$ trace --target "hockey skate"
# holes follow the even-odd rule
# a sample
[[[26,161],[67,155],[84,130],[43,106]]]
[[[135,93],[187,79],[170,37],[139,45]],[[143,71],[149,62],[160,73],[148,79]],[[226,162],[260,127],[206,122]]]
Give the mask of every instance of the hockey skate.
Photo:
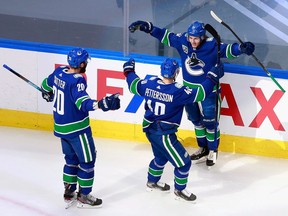
[[[66,204],[65,209],[68,209],[69,208],[76,203],[77,199],[77,194],[76,192],[71,190],[71,185],[69,184],[65,184],[64,198],[64,200]]]
[[[202,159],[209,154],[209,151],[207,147],[199,147],[199,149],[190,156],[190,159],[194,161],[194,160],[197,161],[196,163],[198,162],[199,163],[203,160],[199,160]]]
[[[216,151],[210,150],[208,155],[207,157],[206,164],[208,168],[208,169],[215,165],[215,164],[217,160],[218,155],[218,151]]]
[[[197,199],[196,195],[195,195],[192,193],[191,193],[185,189],[181,191],[175,189],[174,191],[175,197],[176,200],[185,201],[191,202],[192,203],[196,203],[196,199]]]
[[[78,199],[77,207],[80,208],[98,208],[102,207],[102,199],[97,198],[90,194],[86,195],[79,193],[78,192],[77,201]]]
[[[165,192],[170,192],[170,186],[168,184],[161,182],[154,183],[152,182],[147,182],[147,191],[152,192],[150,191],[159,190]]]

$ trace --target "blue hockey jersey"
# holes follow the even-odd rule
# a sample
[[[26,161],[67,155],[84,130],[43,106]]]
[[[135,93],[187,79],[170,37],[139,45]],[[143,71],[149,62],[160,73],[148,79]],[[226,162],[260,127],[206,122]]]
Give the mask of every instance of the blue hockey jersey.
[[[194,50],[190,43],[187,39],[187,33],[182,33],[176,34],[164,28],[162,29],[154,26],[153,30],[151,33],[152,36],[156,38],[162,43],[167,46],[174,47],[178,52],[180,56],[181,60],[182,68],[183,84],[192,88],[196,87],[205,80],[206,76],[209,71],[217,62],[217,41],[213,38],[208,38],[201,46]],[[227,44],[221,43],[220,50],[221,54],[221,58],[234,58],[241,54],[237,43],[231,44]]]
[[[68,137],[73,137],[86,132],[91,131],[89,119],[89,111],[93,111],[93,103],[96,101],[91,99],[90,98],[86,91],[87,85],[86,81],[82,75],[77,73],[68,73],[69,68],[64,66],[60,66],[51,74],[43,80],[42,85],[43,89],[48,92],[53,91],[54,96],[53,101],[54,132],[55,136],[63,138]]]
[[[207,94],[211,93],[213,88],[214,84],[210,79],[206,79],[198,88],[192,89],[182,85],[182,84],[176,82],[171,84],[165,84],[160,78],[156,77],[152,77],[149,79],[140,79],[133,71],[127,74],[126,82],[127,81],[130,92],[137,95],[141,96],[145,98],[145,113],[143,123],[143,130],[145,131],[149,130],[156,134],[167,134],[171,133],[176,132],[180,124],[183,112],[184,105],[188,103],[192,103],[204,100]]]

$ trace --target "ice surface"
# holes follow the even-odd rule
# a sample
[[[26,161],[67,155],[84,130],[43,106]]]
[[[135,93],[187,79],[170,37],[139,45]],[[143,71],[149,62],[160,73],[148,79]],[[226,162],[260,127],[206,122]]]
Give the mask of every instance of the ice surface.
[[[97,150],[97,158],[95,170],[95,180],[92,194],[103,199],[103,207],[99,209],[78,209],[74,206],[67,210],[63,201],[62,169],[64,162],[59,139],[53,136],[52,132],[40,131],[18,128],[0,127],[0,171],[1,175],[0,194],[0,214],[4,216],[60,216],[65,215],[88,216],[92,215],[103,216],[145,216],[149,215],[166,216],[214,216],[255,215],[280,216],[287,215],[288,207],[287,199],[288,189],[288,160],[220,152],[217,163],[211,170],[207,169],[205,163],[192,165],[187,189],[197,195],[197,203],[193,204],[174,200],[173,190],[169,194],[156,191],[152,192],[146,192],[147,167],[153,156],[149,144],[108,139],[94,137]],[[163,174],[162,181],[168,183],[173,187],[173,167],[168,163]],[[190,154],[196,150],[192,148],[187,148]]]

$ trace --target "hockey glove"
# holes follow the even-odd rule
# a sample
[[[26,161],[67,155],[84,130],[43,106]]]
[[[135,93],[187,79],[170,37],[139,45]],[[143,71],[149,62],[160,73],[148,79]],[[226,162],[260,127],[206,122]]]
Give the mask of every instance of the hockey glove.
[[[130,58],[129,61],[128,61],[123,64],[123,68],[124,76],[127,77],[127,74],[130,72],[135,72],[135,60],[132,58]]]
[[[213,67],[211,69],[207,74],[207,78],[208,78],[214,82],[216,84],[218,83],[220,78],[224,76],[224,68],[223,63],[220,62],[220,64]]]
[[[119,93],[117,93],[110,96],[107,96],[102,99],[99,101],[98,102],[98,107],[104,111],[105,112],[111,110],[118,110],[120,108],[120,104]]]
[[[137,30],[140,29],[138,30],[143,31],[147,33],[151,33],[153,29],[153,25],[151,22],[143,21],[139,21],[141,20],[134,22],[129,26],[129,30],[132,34],[133,33]]]
[[[52,102],[54,97],[54,95],[52,91],[48,92],[46,92],[46,91],[42,89],[43,90],[42,93],[42,98],[46,100],[48,102]]]
[[[254,52],[255,48],[255,45],[251,42],[245,42],[241,44],[240,43],[240,48],[239,46],[241,53],[246,53],[244,54],[250,55]]]

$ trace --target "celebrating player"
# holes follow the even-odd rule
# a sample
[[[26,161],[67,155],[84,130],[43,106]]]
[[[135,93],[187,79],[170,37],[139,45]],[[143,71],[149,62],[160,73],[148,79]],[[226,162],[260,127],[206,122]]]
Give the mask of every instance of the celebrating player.
[[[94,179],[94,167],[96,159],[96,152],[89,121],[89,111],[100,109],[104,111],[112,110],[116,110],[120,108],[120,103],[119,94],[115,94],[105,97],[99,101],[91,99],[86,91],[87,85],[84,75],[90,57],[87,51],[81,48],[73,48],[68,54],[67,59],[70,67],[62,66],[56,68],[54,72],[44,79],[41,88],[49,94],[42,94],[43,98],[48,102],[53,102],[54,131],[54,135],[61,139],[62,150],[65,157],[65,163],[63,173],[63,180],[65,189],[64,194],[64,199],[67,203],[67,207],[71,206],[77,197],[78,202],[77,207],[82,208],[89,208],[100,207],[102,204],[102,200],[91,195]],[[76,196],[77,182],[79,186],[79,191]]]
[[[217,62],[217,43],[215,38],[207,38],[206,31],[204,24],[198,21],[193,22],[188,28],[187,32],[176,34],[165,28],[161,29],[155,26],[151,22],[141,21],[137,21],[132,23],[129,27],[130,32],[134,32],[137,30],[143,31],[158,39],[162,43],[168,46],[173,47],[177,50],[181,58],[183,80],[183,84],[191,88],[197,88],[205,79],[208,73]],[[191,155],[191,160],[198,160],[207,155],[206,166],[213,166],[216,162],[218,154],[218,148],[220,141],[220,130],[216,121],[219,122],[220,112],[216,113],[216,106],[221,107],[221,97],[216,95],[216,85],[214,91],[206,97],[204,101],[188,104],[185,107],[189,120],[193,123],[195,130],[196,138],[199,149]],[[250,56],[254,51],[255,47],[253,43],[249,42],[246,42],[242,44],[232,43],[234,44],[226,44],[222,43],[220,48],[221,52],[220,57],[232,59],[244,53]],[[217,140],[214,139],[215,131],[217,131]],[[217,100],[218,105],[215,104]]]
[[[205,80],[195,88],[191,89],[176,82],[175,81],[176,77],[179,72],[179,66],[178,61],[168,58],[161,64],[161,73],[162,79],[155,77],[143,80],[138,77],[135,72],[135,62],[133,58],[123,64],[123,69],[130,92],[145,98],[145,113],[142,126],[147,138],[151,144],[154,157],[149,164],[148,174],[147,189],[152,190],[157,189],[163,191],[169,191],[171,187],[167,184],[159,181],[163,172],[165,164],[169,161],[174,167],[174,192],[177,199],[182,199],[188,201],[196,201],[196,196],[185,189],[188,181],[189,172],[191,165],[191,161],[189,155],[177,138],[176,131],[180,124],[185,104],[198,102],[204,100],[206,96],[212,92],[214,86],[224,74],[223,65],[221,64],[216,67],[212,67],[210,71],[206,74]]]

